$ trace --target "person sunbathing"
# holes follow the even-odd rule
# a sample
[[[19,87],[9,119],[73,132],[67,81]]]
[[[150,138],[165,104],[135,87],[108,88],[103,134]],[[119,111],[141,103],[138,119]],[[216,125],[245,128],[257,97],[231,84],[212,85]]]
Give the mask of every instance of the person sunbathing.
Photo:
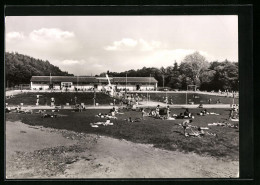
[[[130,117],[126,119],[128,123],[129,122],[134,122],[131,117]]]
[[[184,118],[193,118],[194,120],[194,115],[193,117],[191,113],[190,113],[188,109],[186,109],[183,115],[184,115]]]
[[[200,135],[205,135],[205,131],[204,133],[203,129],[200,128],[202,127],[198,127],[198,129],[197,133]]]
[[[209,114],[214,115],[221,115],[219,114],[214,112],[210,112]]]
[[[210,113],[206,111],[208,110],[205,109],[203,110],[199,113],[198,114],[198,115],[203,116],[204,116]]]
[[[44,113],[44,115],[43,113],[41,117],[43,118],[47,118],[51,117],[51,114]]]
[[[193,131],[191,128],[192,132],[190,133],[188,133],[188,137],[189,136],[194,136],[198,137],[206,135],[205,134],[205,132],[199,127],[198,126],[198,131]],[[187,134],[186,134],[186,135],[187,135]]]
[[[5,108],[5,113],[7,113],[11,112],[10,108]]]
[[[99,113],[95,116],[97,117],[101,117],[102,113]]]
[[[130,117],[126,119],[124,119],[128,122],[140,122],[142,120],[139,118],[135,118],[134,120]]]
[[[209,114],[209,113],[206,108],[205,110],[204,108],[203,113],[206,114],[204,115]]]
[[[38,110],[38,111],[34,113],[39,114],[43,112],[42,110]]]
[[[92,123],[90,123],[91,127],[98,128],[99,126]]]
[[[175,120],[177,118],[171,117],[167,117],[166,120]]]
[[[31,110],[24,110],[24,112],[22,113],[28,114],[32,114],[34,112]]]
[[[184,118],[183,113],[180,113],[177,117],[176,115],[176,119],[183,119]]]
[[[187,108],[184,113],[184,116],[189,116],[190,114],[189,110]]]
[[[113,112],[115,112],[115,108],[114,106],[111,110],[110,108],[110,113]]]
[[[217,134],[216,133],[206,132],[207,135],[213,136],[217,136]]]
[[[103,125],[105,126],[109,125],[113,125],[114,124],[110,122],[110,119],[107,119],[105,123]]]

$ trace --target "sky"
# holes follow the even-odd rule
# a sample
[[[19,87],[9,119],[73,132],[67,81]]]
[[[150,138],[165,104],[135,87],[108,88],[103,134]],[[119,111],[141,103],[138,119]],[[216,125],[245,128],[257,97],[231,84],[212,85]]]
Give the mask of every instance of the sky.
[[[95,75],[105,71],[121,72],[132,69],[139,69],[145,67],[166,67],[172,65],[175,61],[180,64],[184,57],[197,51],[209,61],[221,61],[226,60],[238,62],[238,17],[234,15],[228,15],[226,16],[7,16],[5,19],[5,51],[10,52],[16,52],[30,56],[38,59],[47,60],[52,64],[58,66],[61,70],[66,71],[75,75]]]

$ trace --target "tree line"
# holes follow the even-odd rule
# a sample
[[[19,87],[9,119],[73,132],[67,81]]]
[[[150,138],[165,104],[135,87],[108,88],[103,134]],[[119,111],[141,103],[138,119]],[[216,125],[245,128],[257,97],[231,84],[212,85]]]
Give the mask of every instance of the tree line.
[[[6,87],[14,87],[15,85],[24,84],[29,84],[32,76],[47,76],[51,74],[51,75],[56,76],[73,76],[73,74],[68,74],[70,73],[62,71],[56,66],[52,65],[49,61],[45,61],[31,57],[26,55],[20,54],[16,52],[6,52],[5,55],[5,73]]]
[[[171,66],[158,68],[154,67],[149,68],[145,67],[141,69],[124,71],[124,72],[104,72],[97,76],[104,76],[108,73],[109,76],[118,77],[126,77],[126,73],[128,77],[146,77],[153,76],[158,82],[158,86],[161,87],[175,89],[186,90],[188,85],[196,85],[201,90],[212,91],[225,90],[238,91],[239,85],[238,62],[232,62],[227,60],[219,62],[217,61],[209,62],[198,52],[186,56],[180,64],[178,65],[176,61]],[[59,67],[53,65],[48,61],[38,59],[22,54],[11,52],[5,52],[5,73],[6,87],[12,87],[21,84],[29,84],[32,76],[47,76],[51,74],[54,76],[73,76],[75,75],[60,70]]]
[[[200,90],[207,91],[216,91],[220,90],[239,91],[239,81],[238,66],[238,62],[232,62],[227,60],[220,62],[217,61],[209,62],[205,60],[207,59],[198,52],[194,52],[193,54],[187,55],[179,65],[175,61],[172,66],[157,68],[153,67],[149,68],[144,67],[141,69],[134,70],[130,70],[123,72],[108,72],[109,76],[118,77],[126,77],[126,73],[128,77],[149,77],[150,75],[155,78],[158,82],[158,87],[168,87],[172,89],[186,90],[188,85],[196,85]],[[98,76],[105,76],[105,71]]]

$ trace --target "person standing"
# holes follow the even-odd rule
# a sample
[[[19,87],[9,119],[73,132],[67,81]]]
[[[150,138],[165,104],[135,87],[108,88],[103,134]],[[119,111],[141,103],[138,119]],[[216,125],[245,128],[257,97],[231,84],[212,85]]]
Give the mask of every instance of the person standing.
[[[171,117],[170,116],[170,111],[171,113],[169,106],[167,106],[167,118]]]
[[[54,106],[55,100],[53,96],[51,99],[51,106]]]
[[[76,96],[74,97],[75,105],[77,104],[77,97]]]
[[[47,99],[48,98],[44,97],[44,105],[47,106]]]
[[[184,132],[185,137],[186,136],[186,132],[188,125],[188,124],[192,122],[191,118],[190,120],[184,120],[181,125],[182,125]]]
[[[39,104],[39,95],[36,96],[37,98],[36,102],[38,106]]]
[[[173,105],[173,101],[171,97],[170,100],[170,104]]]
[[[144,121],[145,112],[144,108],[142,108],[142,118]]]
[[[159,112],[160,110],[159,109],[160,105],[157,105],[156,110],[156,117],[159,118],[160,117]]]

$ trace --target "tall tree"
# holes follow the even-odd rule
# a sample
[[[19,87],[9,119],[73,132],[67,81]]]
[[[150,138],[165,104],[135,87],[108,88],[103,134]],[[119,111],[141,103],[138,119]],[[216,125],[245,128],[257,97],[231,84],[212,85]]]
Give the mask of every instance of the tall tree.
[[[212,87],[214,90],[238,90],[239,88],[239,80],[238,71],[238,67],[237,63],[234,63],[227,60],[218,63],[218,65],[214,65],[213,71],[214,69],[215,73],[215,74],[213,79],[211,83],[214,84]]]
[[[180,89],[182,86],[180,74],[177,62],[175,61],[173,65],[173,66],[170,78],[169,85],[171,88],[176,89]]]
[[[198,52],[194,52],[193,54],[187,55],[181,63],[180,68],[181,73],[187,75],[185,76],[189,77],[193,85],[197,85],[199,86],[201,82],[200,79],[201,74],[209,67],[209,63],[206,60],[204,56],[203,56]]]

